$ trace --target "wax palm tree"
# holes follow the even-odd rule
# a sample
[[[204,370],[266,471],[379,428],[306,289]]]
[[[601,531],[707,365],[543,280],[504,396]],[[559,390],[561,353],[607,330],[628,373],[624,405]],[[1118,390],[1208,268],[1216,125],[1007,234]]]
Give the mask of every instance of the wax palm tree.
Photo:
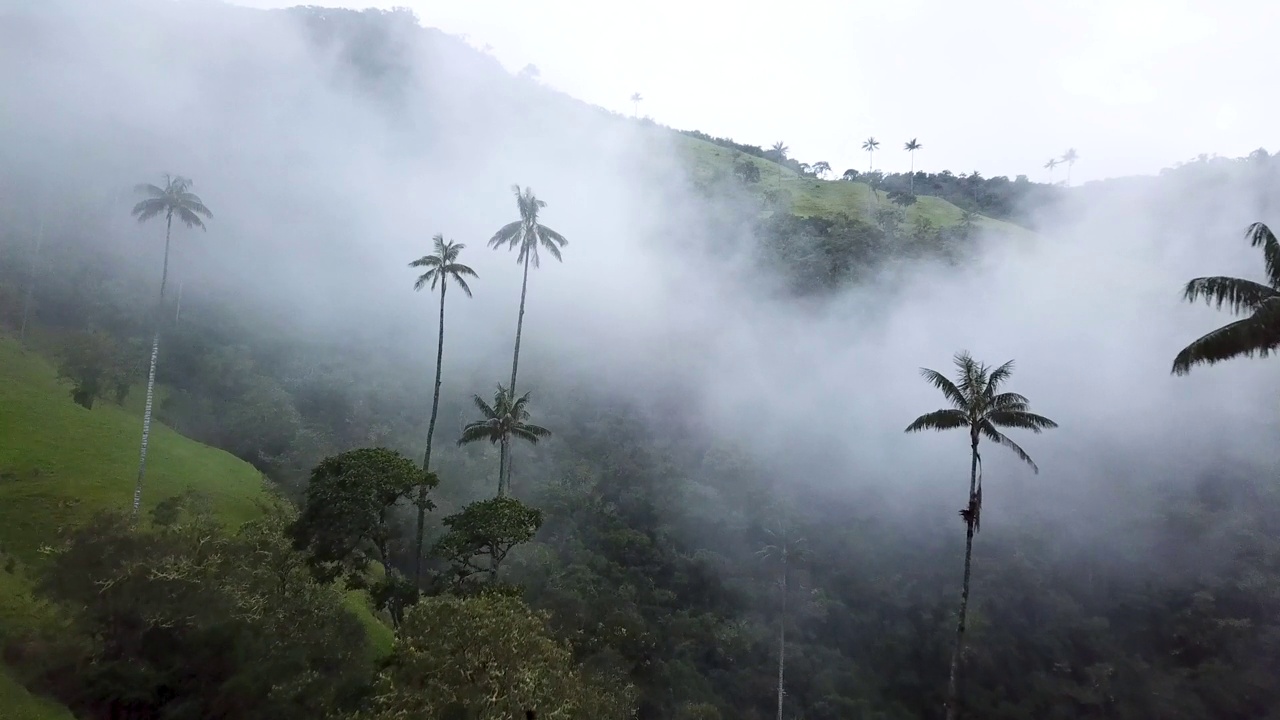
[[[771,147],[770,151],[776,155],[779,162],[785,161],[789,152],[789,148],[784,142],[778,141]]]
[[[1044,167],[1050,171],[1050,184],[1053,185],[1053,172],[1057,165],[1063,162],[1057,158],[1051,158],[1045,163]]]
[[[638,107],[639,103],[643,101],[642,95],[638,92],[633,93],[630,99],[633,104],[633,116],[638,117]]]
[[[1238,357],[1266,357],[1280,349],[1280,243],[1267,225],[1260,223],[1251,224],[1245,233],[1252,246],[1262,248],[1267,276],[1266,284],[1239,278],[1219,276],[1194,278],[1184,288],[1184,299],[1190,303],[1202,299],[1220,309],[1225,304],[1234,315],[1249,315],[1212,331],[1196,340],[1178,353],[1173,362],[1172,373],[1185,376],[1196,364],[1210,365]]]
[[[434,430],[437,419],[441,386],[446,292],[451,280],[469,297],[473,295],[464,277],[478,277],[470,267],[457,262],[460,252],[465,248],[465,244],[445,240],[442,234],[437,234],[433,237],[434,253],[410,262],[410,267],[427,269],[417,279],[413,285],[416,292],[428,286],[434,291],[438,285],[440,290],[439,307],[438,341],[433,399],[427,434],[423,463],[423,473],[430,473],[430,463]],[[422,550],[428,486],[424,483],[419,488],[417,507],[416,545],[414,578],[416,583],[420,582]]]
[[[509,390],[514,396],[516,387],[518,363],[527,293],[529,266],[540,267],[539,248],[544,249],[556,259],[562,261],[561,248],[567,245],[567,240],[559,233],[539,223],[538,212],[547,204],[535,196],[531,188],[522,189],[516,184],[513,188],[521,218],[500,228],[489,241],[489,247],[496,249],[505,245],[509,249],[518,249],[517,262],[523,264],[523,277],[511,378]]]
[[[1070,187],[1071,179],[1071,170],[1074,164],[1074,162],[1078,160],[1079,156],[1077,152],[1074,148],[1071,148],[1066,151],[1060,160],[1068,165],[1066,184]]]
[[[959,512],[966,525],[966,542],[963,578],[956,637],[951,660],[946,703],[946,720],[954,720],[957,712],[959,662],[962,654],[970,586],[973,536],[979,530],[982,499],[979,442],[982,437],[1007,448],[1038,473],[1038,467],[1021,447],[997,428],[1019,428],[1038,433],[1058,426],[1052,420],[1030,412],[1028,399],[1020,394],[999,391],[1014,369],[1012,360],[994,369],[976,361],[965,351],[953,357],[957,369],[955,382],[936,371],[921,367],[922,376],[941,391],[951,406],[920,416],[904,430],[909,433],[930,430],[966,429],[969,433],[971,450],[971,473],[968,505]]]
[[[862,143],[862,149],[869,153],[869,171],[873,170],[873,156],[874,152],[880,145],[879,141],[872,137],[870,137]]]
[[[136,519],[140,507],[142,486],[144,479],[154,395],[154,388],[160,336],[161,315],[168,272],[172,223],[175,217],[189,228],[206,229],[202,218],[211,219],[212,214],[199,197],[191,192],[192,180],[183,177],[164,174],[164,187],[146,183],[137,185],[134,190],[149,196],[132,207],[132,214],[140,224],[163,215],[166,220],[165,253],[159,295],[154,322],[155,323],[144,410],[139,469],[134,492],[132,507],[132,517]]]
[[[534,444],[551,434],[547,429],[528,422],[530,415],[527,407],[531,393],[527,393],[513,401],[508,389],[499,384],[491,405],[478,395],[472,399],[484,417],[466,425],[458,442],[459,446],[484,440],[500,445],[501,451],[497,497],[505,496],[509,491],[509,476],[504,472],[510,456],[510,446],[512,438],[518,438]]]
[[[922,148],[922,144],[918,142],[917,138],[913,138],[904,144],[904,150],[907,150],[910,154],[911,161],[910,180],[909,184],[911,193],[914,194],[914,152]]]
[[[779,585],[781,597],[781,616],[779,626],[779,646],[777,688],[777,720],[782,720],[785,693],[784,682],[786,628],[788,617],[789,564],[791,560],[798,560],[803,558],[805,541],[803,537],[789,538],[788,526],[784,523],[779,523],[778,531],[766,528],[770,542],[757,551],[758,555],[777,564],[779,569]]]

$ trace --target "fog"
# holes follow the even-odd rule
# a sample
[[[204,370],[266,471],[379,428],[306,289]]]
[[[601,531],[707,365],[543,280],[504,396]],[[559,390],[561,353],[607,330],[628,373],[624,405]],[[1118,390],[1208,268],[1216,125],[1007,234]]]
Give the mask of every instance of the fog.
[[[893,265],[874,280],[815,306],[778,298],[776,278],[747,262],[754,240],[743,225],[727,222],[697,190],[668,132],[585,106],[516,77],[455,39],[409,27],[372,44],[392,66],[382,84],[362,80],[336,45],[317,50],[297,17],[201,2],[0,2],[0,162],[9,177],[90,194],[112,213],[101,241],[159,275],[161,224],[138,227],[128,216],[133,184],[184,174],[215,214],[207,233],[175,228],[174,282],[294,333],[428,368],[434,355],[436,298],[413,292],[409,261],[428,252],[435,232],[468,245],[461,259],[479,273],[471,300],[451,291],[448,302],[445,393],[486,394],[507,373],[521,285],[514,253],[484,247],[496,228],[517,218],[511,185],[528,185],[547,203],[541,221],[569,238],[562,264],[545,255],[531,277],[521,359],[521,390],[568,383],[638,403],[678,393],[707,435],[737,444],[777,480],[851,493],[870,489],[900,507],[959,508],[969,466],[964,433],[903,435],[918,414],[943,406],[942,396],[917,375],[921,365],[952,374],[951,355],[964,348],[991,365],[1017,360],[1010,386],[1062,427],[1039,436],[1010,431],[1042,468],[1037,477],[999,447],[984,450],[987,515],[1074,513],[1082,508],[1133,512],[1133,489],[1197,479],[1207,473],[1270,471],[1276,459],[1276,374],[1269,362],[1243,360],[1171,377],[1170,360],[1185,344],[1229,319],[1228,314],[1180,301],[1181,284],[1197,275],[1261,276],[1262,258],[1241,236],[1248,222],[1269,219],[1252,189],[1226,181],[1207,190],[1154,181],[1081,188],[1043,219],[1040,235],[996,233],[982,239],[976,259],[958,268],[925,262]]]

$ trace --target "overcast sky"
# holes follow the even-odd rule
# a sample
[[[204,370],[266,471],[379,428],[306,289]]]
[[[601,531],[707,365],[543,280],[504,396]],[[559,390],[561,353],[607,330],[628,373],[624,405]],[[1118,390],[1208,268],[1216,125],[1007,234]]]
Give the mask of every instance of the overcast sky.
[[[1048,177],[1044,162],[1072,146],[1080,153],[1073,181],[1150,172],[1205,152],[1238,157],[1259,147],[1280,148],[1280,95],[1275,92],[1274,30],[1280,26],[1280,3],[1272,0],[898,0],[871,3],[846,0],[804,0],[791,4],[753,0],[647,0],[637,3],[556,0],[315,0],[315,4],[354,7],[412,6],[423,24],[468,37],[514,71],[534,63],[544,83],[591,103],[630,113],[632,92],[642,93],[641,113],[678,128],[692,128],[762,146],[784,140],[801,161],[828,160],[836,170],[868,167],[860,142],[870,135],[882,141],[874,166],[885,171],[907,170],[904,141],[917,136],[925,147],[916,157],[919,169]],[[233,0],[257,8],[299,4],[280,0]]]

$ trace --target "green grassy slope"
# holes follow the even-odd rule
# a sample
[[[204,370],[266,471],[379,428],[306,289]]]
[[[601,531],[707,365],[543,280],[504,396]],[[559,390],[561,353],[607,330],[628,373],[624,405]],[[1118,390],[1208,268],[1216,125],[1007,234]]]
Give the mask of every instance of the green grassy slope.
[[[695,178],[706,179],[719,176],[732,176],[734,161],[739,158],[746,159],[760,167],[761,181],[753,186],[761,194],[770,190],[781,190],[790,201],[790,213],[804,217],[830,217],[841,214],[870,221],[870,209],[889,204],[883,192],[873,199],[871,187],[863,182],[833,181],[801,176],[794,171],[772,162],[686,135],[676,134],[677,142],[691,164]],[[920,195],[915,203],[905,209],[907,223],[913,222],[919,217],[926,218],[939,228],[958,224],[964,211],[942,198]],[[1028,231],[1010,223],[980,216],[978,222],[981,227],[1023,233]]]
[[[67,387],[58,382],[53,367],[43,358],[10,339],[0,338],[0,643],[39,622],[42,614],[30,591],[27,569],[40,563],[40,546],[55,542],[60,528],[74,526],[102,509],[128,509],[136,476],[141,428],[138,411],[103,402],[88,411],[71,402]],[[208,496],[220,518],[233,528],[256,516],[268,492],[262,476],[249,464],[225,452],[197,443],[158,423],[153,424],[143,502],[144,512],[160,501],[191,489]],[[0,718],[43,720],[70,717],[66,710],[30,695],[0,668]],[[364,593],[352,592],[347,600],[369,630],[375,655],[390,650],[391,630],[371,615]]]

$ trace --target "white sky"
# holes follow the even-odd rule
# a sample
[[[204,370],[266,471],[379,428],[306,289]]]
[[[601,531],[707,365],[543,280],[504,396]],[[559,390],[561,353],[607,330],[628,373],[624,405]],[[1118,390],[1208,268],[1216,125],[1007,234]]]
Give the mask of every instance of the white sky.
[[[412,7],[424,25],[463,35],[515,72],[530,62],[539,68],[543,82],[588,102],[630,114],[632,92],[643,94],[640,112],[660,122],[766,147],[781,139],[801,161],[827,160],[838,174],[848,167],[866,169],[869,158],[858,147],[868,135],[882,141],[874,165],[885,171],[906,171],[909,162],[901,144],[915,136],[925,145],[915,158],[919,169],[1047,178],[1044,162],[1072,146],[1081,154],[1072,181],[1150,172],[1202,153],[1241,156],[1259,147],[1280,150],[1280,93],[1274,92],[1280,63],[1274,43],[1280,24],[1280,3],[1275,0],[800,0],[790,3],[749,0],[651,0],[624,3],[597,0],[312,0],[317,5]],[[300,4],[278,0],[231,0],[252,7],[279,7]]]

